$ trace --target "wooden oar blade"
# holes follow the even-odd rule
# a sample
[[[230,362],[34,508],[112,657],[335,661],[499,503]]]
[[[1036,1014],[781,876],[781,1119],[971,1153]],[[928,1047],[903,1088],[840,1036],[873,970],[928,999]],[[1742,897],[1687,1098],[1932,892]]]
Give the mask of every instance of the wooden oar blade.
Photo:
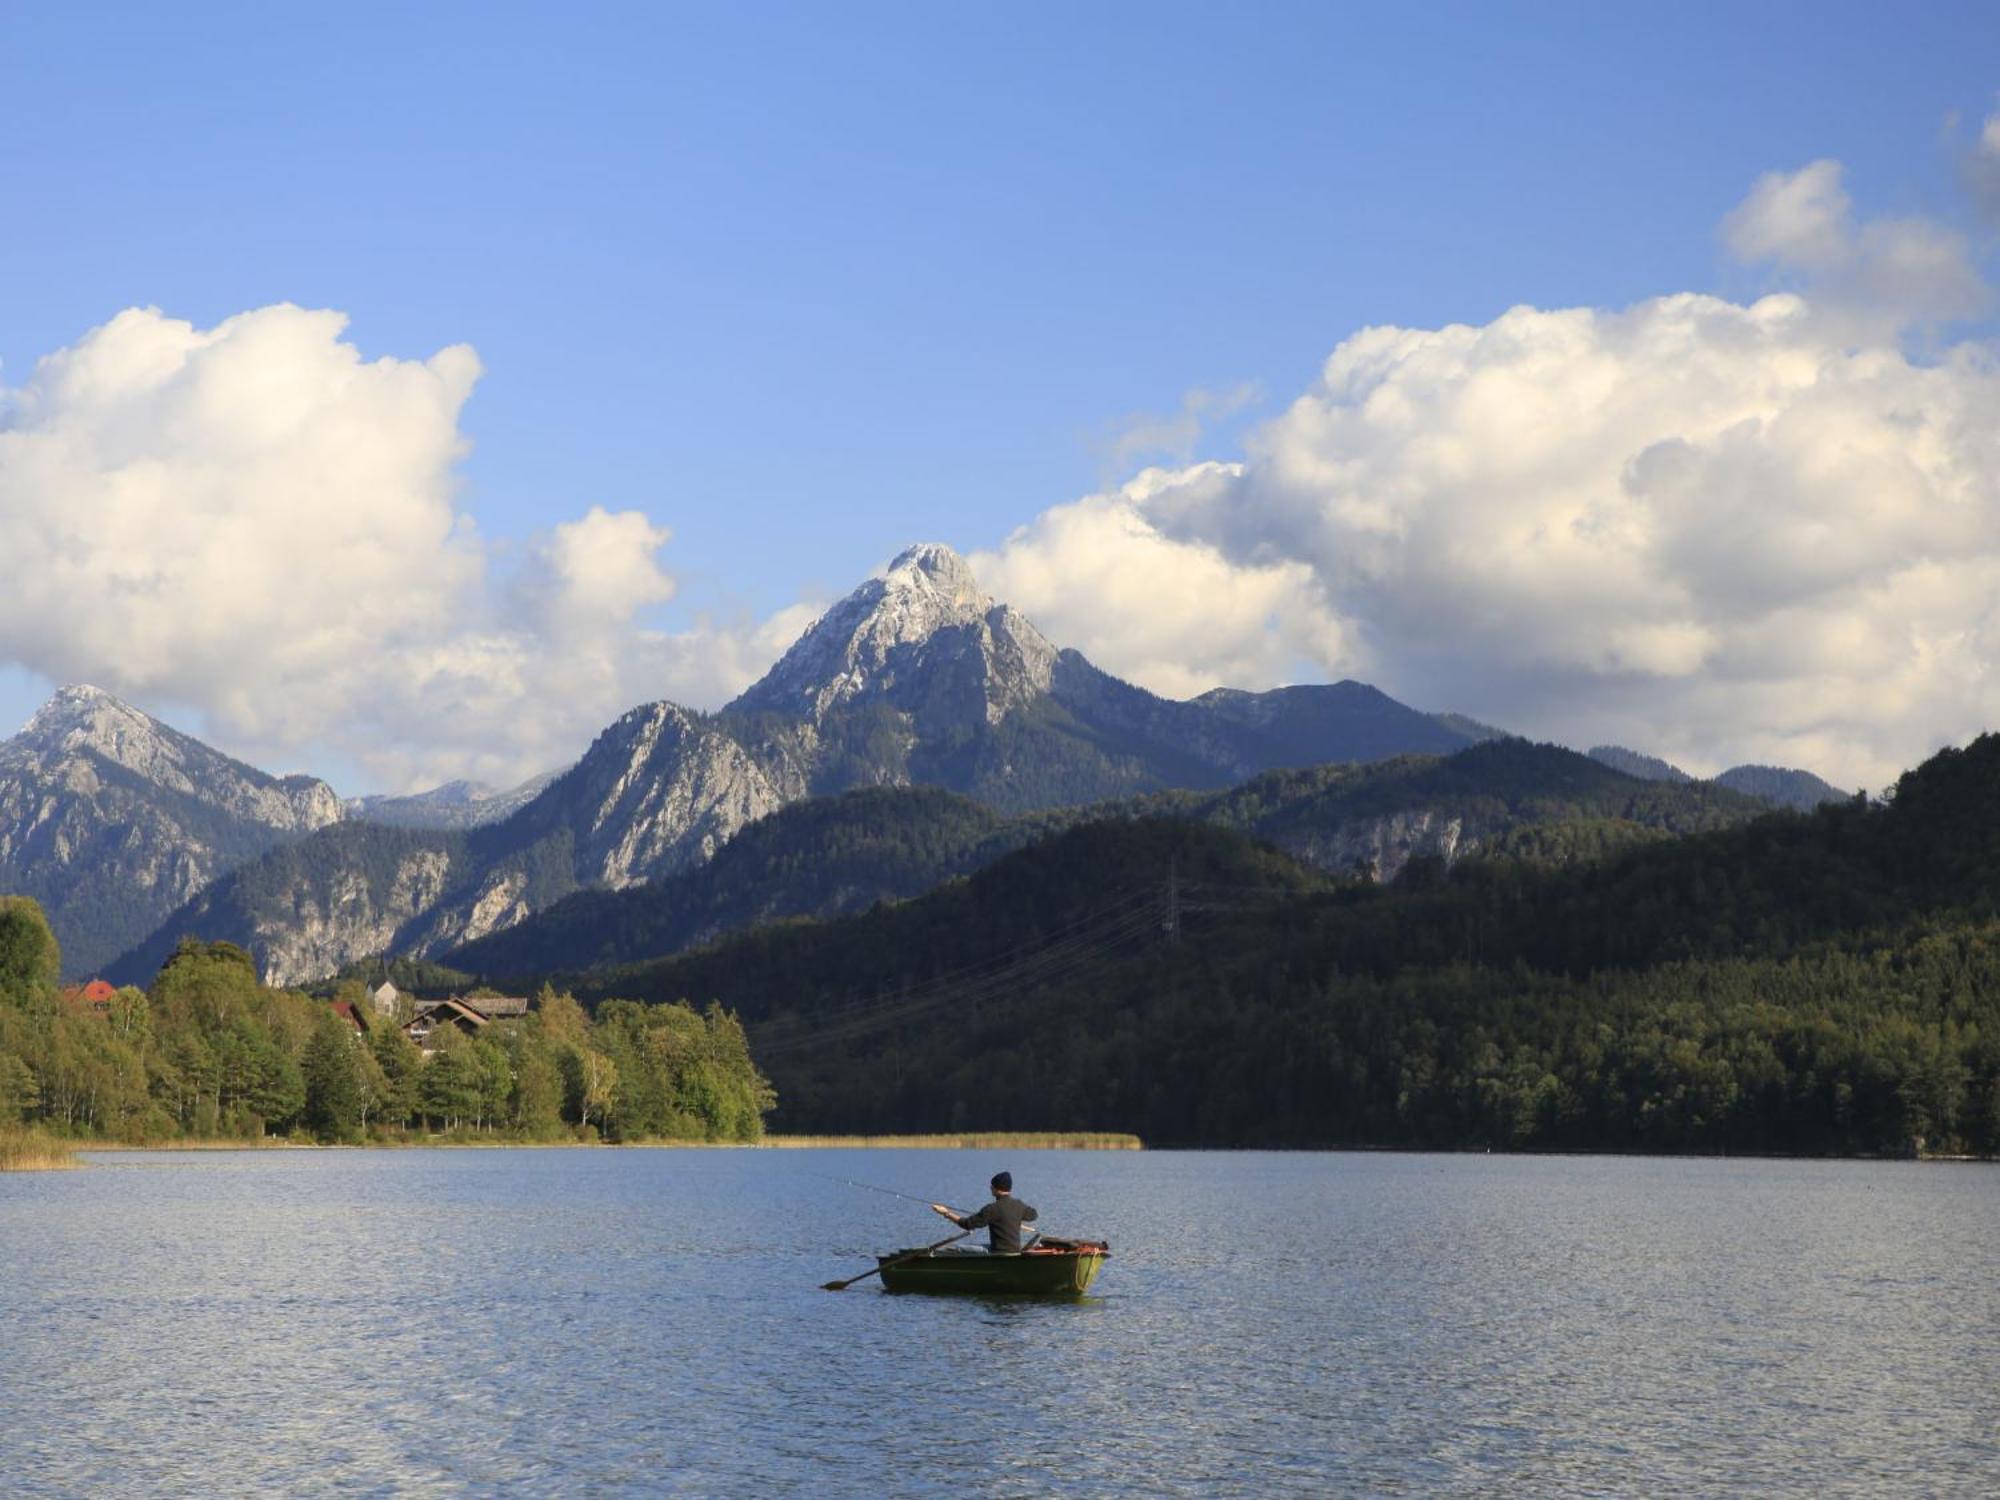
[[[822,1284],[820,1289],[830,1291],[842,1291],[856,1282],[877,1274],[887,1266],[897,1265],[916,1256],[927,1254],[966,1237],[971,1231],[963,1231],[958,1234],[900,1256],[890,1259],[867,1271],[846,1280]]]

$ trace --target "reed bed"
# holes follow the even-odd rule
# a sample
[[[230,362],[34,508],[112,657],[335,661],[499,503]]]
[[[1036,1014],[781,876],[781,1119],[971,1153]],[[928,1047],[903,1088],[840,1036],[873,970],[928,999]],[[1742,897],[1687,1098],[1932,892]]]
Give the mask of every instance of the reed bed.
[[[36,1132],[0,1132],[0,1171],[27,1171],[60,1170],[76,1166],[74,1148],[70,1142]]]
[[[1022,1149],[1095,1150],[1143,1150],[1141,1138],[1133,1134],[1112,1132],[968,1132],[964,1133],[900,1135],[767,1135],[760,1145],[773,1148],[886,1148],[1007,1150]]]

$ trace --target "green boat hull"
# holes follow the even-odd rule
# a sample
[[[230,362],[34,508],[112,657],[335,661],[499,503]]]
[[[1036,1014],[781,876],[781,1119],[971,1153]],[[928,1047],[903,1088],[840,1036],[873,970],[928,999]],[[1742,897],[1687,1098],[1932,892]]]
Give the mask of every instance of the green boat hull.
[[[1074,1296],[1085,1293],[1101,1269],[1109,1249],[1101,1244],[1075,1243],[1011,1255],[949,1250],[913,1253],[906,1250],[880,1257],[882,1282],[888,1291],[956,1294]]]

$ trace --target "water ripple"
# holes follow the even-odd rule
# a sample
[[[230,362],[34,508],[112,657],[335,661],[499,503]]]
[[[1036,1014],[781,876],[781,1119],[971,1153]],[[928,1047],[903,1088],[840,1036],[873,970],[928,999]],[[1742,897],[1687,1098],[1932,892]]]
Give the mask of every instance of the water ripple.
[[[872,1495],[1630,1494],[1990,1494],[1999,1489],[2000,1174],[1939,1165],[1293,1155],[874,1152],[432,1152],[101,1155],[92,1171],[0,1179],[0,1490],[9,1495],[865,1494]],[[849,1175],[925,1196],[967,1199],[1004,1163],[1056,1232],[1107,1234],[1115,1250],[1095,1296],[1076,1303],[884,1296],[868,1281],[839,1296],[816,1289],[933,1227],[921,1209],[839,1185]]]

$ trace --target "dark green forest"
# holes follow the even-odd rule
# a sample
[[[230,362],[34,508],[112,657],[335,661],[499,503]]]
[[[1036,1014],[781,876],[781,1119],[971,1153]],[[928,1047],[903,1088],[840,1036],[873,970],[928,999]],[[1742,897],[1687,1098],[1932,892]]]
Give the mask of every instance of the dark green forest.
[[[376,1018],[364,1035],[328,1001],[261,985],[250,955],[228,943],[183,942],[147,988],[121,987],[101,1012],[76,1004],[56,988],[60,951],[36,902],[0,897],[0,1133],[33,1125],[70,1138],[142,1143],[194,1139],[260,1140],[275,1135],[332,1142],[430,1140],[756,1140],[773,1097],[751,1061],[743,1027],[724,1009],[605,1000],[589,1016],[571,996],[545,991],[524,1020],[496,1021],[472,1037],[449,1025],[437,1028],[427,1057],[391,1017]],[[335,997],[364,1014],[368,1003],[362,983],[348,980]]]
[[[717,1000],[740,1012],[783,1100],[773,1125],[786,1131],[1052,1128],[1134,1130],[1154,1144],[1572,1149],[1806,1153],[1995,1153],[2000,1137],[2000,742],[1988,736],[1905,774],[1884,806],[1855,801],[1621,847],[1598,860],[1545,865],[1498,857],[1412,863],[1392,886],[1322,874],[1230,829],[1145,818],[1087,824],[1043,841],[925,898],[841,921],[768,927],[699,952],[582,981],[578,992]]]
[[[795,803],[744,829],[706,864],[681,874],[623,891],[580,891],[516,925],[445,956],[447,964],[496,980],[615,966],[663,956],[775,919],[853,915],[880,901],[908,900],[1063,829],[1091,821],[1165,817],[1217,824],[1275,843],[1309,863],[1338,869],[1372,823],[1413,816],[1458,826],[1461,840],[1506,858],[1555,865],[1593,861],[1636,843],[1742,823],[1770,810],[1767,804],[1714,786],[1640,781],[1562,748],[1509,739],[1475,746],[1448,756],[1410,755],[1366,765],[1343,764],[1267,773],[1226,791],[1161,793],[1122,801],[1004,817],[979,802],[933,787],[872,787]]]

